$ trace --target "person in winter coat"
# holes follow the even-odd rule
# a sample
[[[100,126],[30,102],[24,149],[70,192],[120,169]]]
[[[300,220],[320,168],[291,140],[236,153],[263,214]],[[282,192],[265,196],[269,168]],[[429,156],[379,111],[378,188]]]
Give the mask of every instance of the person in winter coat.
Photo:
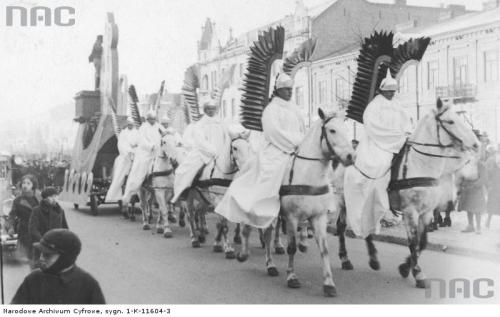
[[[78,267],[75,263],[78,256],[81,250],[81,242],[77,235],[66,229],[53,229],[44,234],[40,241],[33,246],[41,252],[41,264],[40,268],[30,273],[24,280],[18,289],[12,300],[11,304],[105,304],[105,300],[98,282],[90,274]]]
[[[33,243],[39,242],[45,233],[52,229],[63,228],[68,229],[68,225],[64,211],[57,202],[58,193],[56,189],[52,187],[48,187],[41,192],[42,200],[39,206],[33,209],[29,222],[29,232]],[[33,258],[35,267],[37,266],[40,253],[35,249]]]
[[[33,209],[39,205],[38,199],[35,197],[35,193],[37,186],[36,178],[32,174],[27,174],[21,178],[21,195],[20,195],[14,199],[8,219],[8,234],[12,236],[17,233],[18,235],[18,249],[22,260],[32,260],[32,241],[29,232],[29,222]]]

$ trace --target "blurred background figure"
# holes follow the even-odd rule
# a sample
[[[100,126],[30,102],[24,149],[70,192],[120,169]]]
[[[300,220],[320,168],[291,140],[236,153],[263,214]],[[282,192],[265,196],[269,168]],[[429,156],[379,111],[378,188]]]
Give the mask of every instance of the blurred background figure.
[[[8,219],[8,233],[11,237],[17,234],[18,236],[18,246],[17,248],[20,260],[28,262],[32,259],[32,241],[29,232],[29,220],[33,210],[39,203],[35,195],[35,191],[37,190],[37,180],[33,175],[29,174],[21,177],[21,194],[14,199],[11,211],[10,211]]]
[[[490,148],[490,154],[488,159],[486,163],[487,179],[486,185],[488,194],[488,200],[487,207],[488,217],[486,223],[486,227],[489,228],[491,223],[492,215],[500,215],[500,143],[495,151],[494,147]]]

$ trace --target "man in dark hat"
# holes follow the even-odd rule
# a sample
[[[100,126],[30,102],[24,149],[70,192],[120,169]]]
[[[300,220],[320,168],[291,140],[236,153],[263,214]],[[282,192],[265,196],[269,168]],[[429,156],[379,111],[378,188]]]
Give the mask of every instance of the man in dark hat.
[[[29,221],[29,232],[33,243],[40,241],[43,235],[51,229],[62,228],[68,229],[68,225],[66,219],[64,211],[57,202],[58,193],[56,189],[52,187],[47,187],[41,192],[42,200],[39,206],[34,208]],[[39,253],[35,248],[34,262],[35,260],[34,266],[36,267],[38,259],[40,255]]]
[[[105,300],[98,282],[88,273],[77,266],[75,262],[81,250],[81,242],[77,235],[66,229],[54,229],[47,232],[38,243],[33,246],[41,252],[40,264],[40,268],[30,273],[23,281],[12,300],[11,304],[105,304]]]

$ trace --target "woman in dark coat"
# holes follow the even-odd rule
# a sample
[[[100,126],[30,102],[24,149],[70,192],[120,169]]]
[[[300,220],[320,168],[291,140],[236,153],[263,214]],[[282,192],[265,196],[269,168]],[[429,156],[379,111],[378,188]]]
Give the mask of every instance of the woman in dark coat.
[[[466,233],[475,231],[477,234],[481,234],[481,217],[486,211],[486,171],[484,162],[480,159],[478,162],[478,178],[474,180],[464,180],[460,186],[458,206],[457,211],[467,211],[468,225],[462,232]],[[474,217],[476,221],[476,228],[474,228]]]
[[[32,242],[29,230],[29,220],[33,210],[33,209],[40,204],[35,196],[35,192],[37,188],[36,178],[33,175],[29,174],[22,177],[21,182],[21,195],[16,198],[13,202],[12,208],[8,219],[9,227],[8,231],[10,235],[17,233],[18,235],[18,249],[22,257],[32,260]]]
[[[488,214],[488,218],[486,224],[487,229],[490,227],[491,219],[493,215],[500,215],[500,152],[495,153],[497,154],[491,156],[487,162],[486,166],[487,170],[487,179],[488,201],[487,208]]]

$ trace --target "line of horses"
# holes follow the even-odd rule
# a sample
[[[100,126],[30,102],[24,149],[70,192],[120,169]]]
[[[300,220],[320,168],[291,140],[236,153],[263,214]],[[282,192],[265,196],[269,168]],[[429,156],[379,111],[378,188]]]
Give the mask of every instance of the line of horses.
[[[261,232],[261,241],[265,249],[265,262],[268,275],[275,276],[280,274],[273,260],[271,246],[274,230],[274,245],[276,254],[283,254],[285,249],[279,238],[280,226],[286,231],[288,241],[286,251],[289,258],[287,270],[287,285],[291,288],[300,288],[300,282],[295,272],[294,259],[297,250],[306,252],[307,227],[311,227],[320,252],[323,272],[323,291],[325,296],[337,296],[337,291],[332,274],[327,239],[327,214],[333,211],[338,214],[336,223],[339,242],[339,256],[343,270],[352,270],[353,266],[349,259],[345,242],[345,232],[348,225],[343,192],[344,175],[348,169],[352,169],[355,153],[348,137],[344,117],[337,114],[326,115],[320,108],[318,120],[313,123],[295,154],[294,164],[289,163],[283,186],[287,185],[289,172],[294,174],[294,184],[309,188],[318,188],[327,185],[334,187],[334,193],[315,195],[290,191],[280,197],[281,207],[280,215],[275,223]],[[452,109],[438,100],[435,107],[419,121],[414,132],[408,140],[404,171],[400,168],[398,177],[443,179],[461,170],[467,178],[477,177],[476,164],[472,164],[479,150],[479,142],[470,127],[466,125]],[[185,193],[179,204],[179,225],[184,226],[186,215],[192,247],[197,247],[206,242],[207,229],[206,214],[212,211],[222,198],[231,180],[239,174],[235,171],[247,169],[254,155],[248,140],[240,137],[231,141],[232,172],[222,171],[215,162],[204,168],[210,170],[209,179],[198,179]],[[411,272],[419,288],[427,287],[425,275],[418,263],[419,256],[426,246],[427,241],[426,228],[432,219],[433,209],[448,202],[449,186],[437,184],[436,186],[420,186],[401,189],[399,195],[401,203],[400,208],[407,233],[410,254],[399,267],[399,273],[406,278]],[[162,140],[161,153],[154,162],[153,174],[140,191],[143,228],[149,230],[153,212],[150,203],[153,194],[161,210],[153,229],[167,237],[172,237],[171,225],[168,219],[175,209],[169,202],[173,195],[175,168],[185,156],[185,151],[175,146],[175,141],[167,136]],[[227,259],[237,258],[242,263],[250,256],[249,240],[251,227],[244,224],[235,224],[233,242],[229,236],[229,222],[218,214],[213,252],[224,252]],[[376,271],[380,268],[377,251],[371,235],[365,237],[370,267]],[[241,250],[236,252],[233,245],[241,243]]]

